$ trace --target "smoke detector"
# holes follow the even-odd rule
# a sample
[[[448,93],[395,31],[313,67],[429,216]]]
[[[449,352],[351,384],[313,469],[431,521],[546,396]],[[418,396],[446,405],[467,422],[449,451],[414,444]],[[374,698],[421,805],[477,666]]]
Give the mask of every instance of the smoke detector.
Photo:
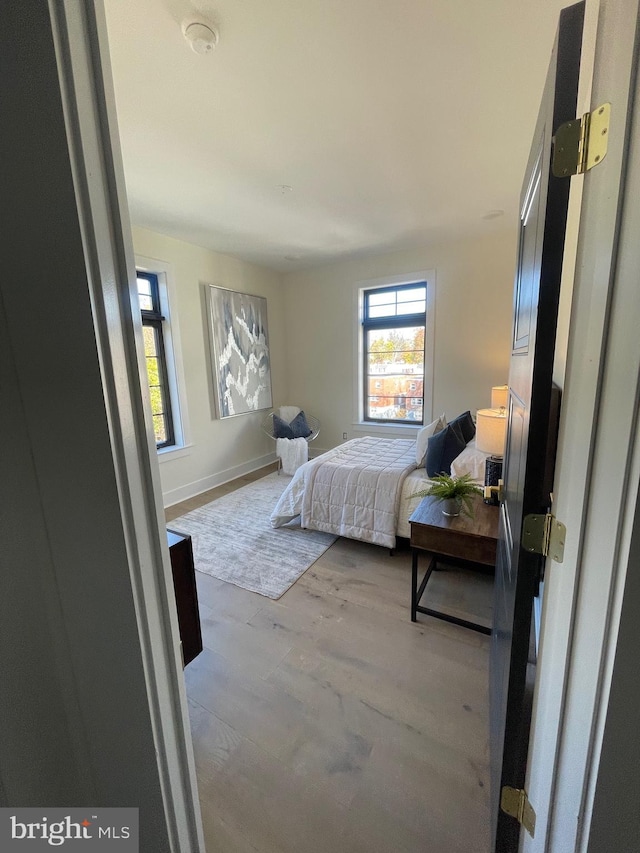
[[[184,31],[184,36],[193,51],[202,55],[209,53],[213,50],[218,41],[218,36],[216,31],[207,25],[195,22],[188,25]]]

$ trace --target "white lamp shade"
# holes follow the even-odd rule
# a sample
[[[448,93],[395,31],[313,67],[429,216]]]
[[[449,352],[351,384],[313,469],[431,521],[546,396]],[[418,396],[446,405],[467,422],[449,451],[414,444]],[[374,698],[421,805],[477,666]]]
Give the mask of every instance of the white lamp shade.
[[[508,387],[506,384],[501,386],[494,386],[491,390],[491,408],[498,409],[507,406]]]
[[[506,413],[497,409],[482,409],[477,411],[476,426],[476,446],[478,450],[488,453],[494,456],[501,457],[504,455],[504,451],[506,431]]]

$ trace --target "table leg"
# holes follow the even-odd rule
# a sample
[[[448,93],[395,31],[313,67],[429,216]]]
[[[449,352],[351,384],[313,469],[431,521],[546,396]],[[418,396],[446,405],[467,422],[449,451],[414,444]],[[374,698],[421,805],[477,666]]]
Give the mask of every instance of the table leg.
[[[414,548],[412,551],[412,579],[411,602],[411,621],[417,622],[417,613],[419,609],[419,603],[423,594],[432,572],[436,565],[436,561],[435,556],[427,553],[429,559],[429,563],[422,581],[418,586],[418,558],[420,551]]]
[[[411,597],[411,621],[416,622],[417,620],[416,612],[417,600],[417,579],[418,557],[417,550],[412,548],[412,574]]]

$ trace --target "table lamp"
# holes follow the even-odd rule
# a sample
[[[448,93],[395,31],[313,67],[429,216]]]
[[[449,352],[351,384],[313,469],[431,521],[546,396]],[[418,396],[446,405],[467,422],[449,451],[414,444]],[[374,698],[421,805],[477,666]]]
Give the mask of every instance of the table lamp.
[[[498,482],[501,478],[506,434],[506,408],[503,406],[498,408],[484,409],[477,410],[476,425],[476,445],[477,449],[490,454],[486,461],[484,486],[498,486]],[[485,503],[497,505],[498,501],[496,493],[492,492],[491,498],[485,498]],[[506,392],[504,398],[506,404]]]
[[[508,385],[502,385],[500,386],[493,386],[491,389],[491,409],[506,409],[508,396]]]

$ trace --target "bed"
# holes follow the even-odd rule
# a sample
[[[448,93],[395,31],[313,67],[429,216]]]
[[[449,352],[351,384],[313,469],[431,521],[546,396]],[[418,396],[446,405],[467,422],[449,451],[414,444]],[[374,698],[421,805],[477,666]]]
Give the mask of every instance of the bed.
[[[420,458],[424,450],[414,440],[377,438],[368,436],[351,440],[307,462],[296,471],[272,512],[271,525],[278,528],[299,516],[302,527],[318,530],[391,548],[396,546],[396,537],[410,538],[408,518],[421,499],[410,496],[428,487],[431,482]],[[478,484],[483,483],[486,454],[476,450],[471,440],[451,463],[451,473],[458,476],[469,471]]]

